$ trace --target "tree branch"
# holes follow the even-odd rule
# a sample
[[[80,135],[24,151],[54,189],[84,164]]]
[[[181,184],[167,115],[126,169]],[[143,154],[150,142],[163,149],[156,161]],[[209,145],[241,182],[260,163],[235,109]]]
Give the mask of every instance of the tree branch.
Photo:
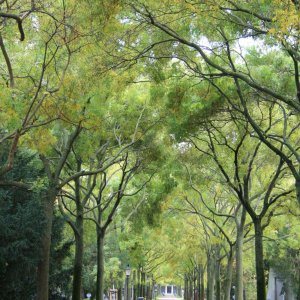
[[[0,12],[0,17],[6,18],[10,18],[16,20],[20,34],[20,41],[24,41],[25,37],[25,35],[22,24],[22,20],[19,16],[12,14],[8,13]]]

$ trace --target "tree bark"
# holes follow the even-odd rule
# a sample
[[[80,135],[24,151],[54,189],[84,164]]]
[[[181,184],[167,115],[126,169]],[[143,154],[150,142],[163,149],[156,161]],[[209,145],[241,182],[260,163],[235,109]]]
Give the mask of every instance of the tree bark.
[[[37,273],[37,300],[48,300],[49,296],[49,277],[50,253],[51,239],[52,229],[53,215],[54,203],[56,196],[56,188],[51,188],[45,196],[43,206],[44,214],[46,221],[46,225],[43,238],[42,237],[41,252],[41,256],[40,260],[38,264]]]
[[[238,300],[243,300],[243,291],[244,287],[243,282],[243,253],[244,233],[244,227],[246,216],[246,211],[244,207],[242,210],[240,222],[237,226],[236,247],[236,278],[235,299]]]
[[[196,300],[197,300],[197,272],[196,268],[194,268],[193,275],[193,298],[191,299]]]
[[[144,297],[145,297],[145,276],[146,276],[145,272],[142,271],[141,274],[141,296]]]
[[[215,300],[215,293],[214,289],[215,283],[215,268],[214,264],[215,264],[213,255],[210,253],[209,255],[208,253],[207,270],[207,295],[208,293],[207,298],[209,300]]]
[[[187,300],[188,298],[188,279],[186,274],[185,273],[184,280],[184,300]]]
[[[132,299],[135,300],[137,297],[137,292],[136,277],[136,273],[137,273],[135,269],[133,272],[133,280],[132,284],[133,286],[133,290]]]
[[[147,299],[151,300],[152,298],[152,288],[153,286],[151,282],[149,281],[147,285]]]
[[[215,273],[216,291],[216,295],[215,299],[217,300],[221,300],[221,289],[220,272],[220,261],[218,261],[220,260],[216,261],[216,266],[215,264],[216,268]]]
[[[257,299],[261,300],[265,300],[266,298],[266,294],[264,270],[264,266],[263,247],[263,243],[262,238],[263,232],[261,224],[261,220],[262,219],[258,218],[254,220],[255,236],[255,250],[256,272],[256,283],[257,295]]]
[[[97,229],[97,272],[96,291],[96,300],[103,300],[104,284],[104,232],[98,228]]]
[[[296,179],[295,183],[296,193],[297,200],[299,205],[300,205],[300,179]]]
[[[224,286],[224,300],[230,300],[230,295],[232,280],[232,269],[233,257],[233,253],[232,248],[228,254],[227,258],[226,275]]]
[[[201,300],[201,282],[202,278],[201,269],[201,265],[198,265],[197,282],[198,297],[197,300]]]
[[[244,239],[243,234],[244,233],[240,232],[238,234],[237,232],[236,249],[236,279],[235,298],[237,300],[243,300],[243,243]]]
[[[200,299],[203,300],[204,300],[205,296],[204,280],[204,268],[205,267],[201,266],[201,292]]]
[[[119,300],[122,300],[122,285],[121,283],[118,287],[117,295]]]
[[[1,33],[0,35],[0,47],[3,55],[6,62],[6,63],[8,70],[9,76],[10,88],[14,88],[14,79],[13,72],[10,60],[8,54],[4,45],[3,39]]]
[[[138,280],[137,287],[137,297],[141,297],[142,293],[141,288],[141,272],[140,268],[141,269],[140,265],[138,266],[137,275],[137,282]]]
[[[72,296],[72,300],[81,300],[82,275],[83,255],[83,246],[84,248],[83,241],[83,207],[78,202],[77,204],[77,208],[76,227],[77,231],[74,231],[75,239],[75,255],[73,269],[73,279]]]
[[[300,300],[300,268],[298,268],[298,285],[296,299],[299,300]]]
[[[193,274],[191,271],[191,276],[189,282],[189,296],[188,300],[194,300],[193,285],[193,279],[192,274]]]

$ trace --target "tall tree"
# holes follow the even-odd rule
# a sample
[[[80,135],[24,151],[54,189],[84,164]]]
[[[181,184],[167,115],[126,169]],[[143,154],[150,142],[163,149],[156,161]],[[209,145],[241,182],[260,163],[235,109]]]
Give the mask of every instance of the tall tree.
[[[260,299],[266,299],[263,255],[263,241],[262,243],[263,230],[268,224],[277,203],[293,192],[293,188],[282,190],[281,186],[288,183],[284,183],[286,175],[284,164],[281,158],[275,163],[273,160],[268,162],[265,158],[266,153],[270,154],[266,149],[261,146],[263,145],[259,140],[255,143],[248,132],[246,123],[242,128],[240,127],[244,125],[237,120],[223,123],[219,120],[204,124],[206,136],[191,136],[190,142],[203,154],[211,157],[218,168],[226,183],[232,190],[241,204],[250,216],[254,225],[255,233],[255,241],[257,288],[257,297]],[[226,147],[230,152],[225,155],[223,147]],[[268,177],[263,178],[265,170],[268,170]],[[226,132],[226,126],[230,126],[229,132]],[[251,143],[251,148],[248,143]]]

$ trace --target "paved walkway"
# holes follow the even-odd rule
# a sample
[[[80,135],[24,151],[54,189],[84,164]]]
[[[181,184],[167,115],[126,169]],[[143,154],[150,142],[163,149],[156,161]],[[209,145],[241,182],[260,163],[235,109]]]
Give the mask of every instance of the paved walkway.
[[[155,299],[160,300],[181,300],[183,299],[177,296],[167,295],[164,296],[160,296]]]

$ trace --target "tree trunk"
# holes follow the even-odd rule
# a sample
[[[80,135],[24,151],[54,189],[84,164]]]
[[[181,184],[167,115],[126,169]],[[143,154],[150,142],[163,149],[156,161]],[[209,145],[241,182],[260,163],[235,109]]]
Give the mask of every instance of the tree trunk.
[[[118,288],[117,294],[118,300],[122,300],[122,285],[121,283],[118,287]]]
[[[145,272],[142,271],[141,276],[142,284],[141,288],[142,286],[142,297],[145,297],[145,292],[146,288],[145,283],[146,285],[146,276]]]
[[[197,300],[197,272],[196,268],[194,268],[193,275],[193,298],[191,299],[196,300]]]
[[[201,300],[201,282],[202,278],[200,277],[202,277],[201,270],[201,265],[198,265],[197,283],[198,295],[198,296],[197,300]]]
[[[103,300],[104,284],[104,235],[103,231],[98,228],[97,229],[97,272],[96,291],[96,300]]]
[[[73,270],[73,279],[72,296],[72,300],[80,300],[82,299],[81,294],[82,280],[83,257],[83,246],[84,248],[83,241],[83,208],[81,205],[77,205],[77,209],[76,226],[77,231],[74,231],[75,237],[75,254]]]
[[[184,280],[184,300],[187,300],[188,298],[188,279],[186,274],[185,273]]]
[[[51,241],[52,227],[53,215],[54,203],[56,196],[56,189],[49,189],[47,194],[44,199],[43,208],[43,212],[46,220],[46,224],[43,239],[42,237],[41,252],[41,257],[38,264],[37,273],[37,300],[48,300],[49,296],[49,269],[50,251]]]
[[[188,300],[194,300],[193,287],[193,278],[191,274],[191,276],[189,282],[189,296]],[[193,273],[191,272],[192,275]]]
[[[149,286],[148,281],[148,277],[146,273],[145,274],[145,279],[144,290],[145,288],[144,292],[144,296],[147,300],[148,298],[148,288]]]
[[[137,282],[138,280],[137,287],[137,297],[141,297],[142,296],[141,285],[141,268],[139,264],[137,272]]]
[[[296,194],[297,199],[299,206],[300,204],[300,178],[298,180],[297,178],[295,182]]]
[[[244,233],[244,227],[246,216],[246,212],[245,208],[243,208],[241,213],[241,217],[240,222],[237,226],[236,245],[236,280],[235,285],[236,283],[235,290],[235,299],[238,300],[243,300],[243,291],[244,287],[243,282],[243,253]]]
[[[214,258],[212,254],[208,254],[207,269],[207,295],[208,293],[207,298],[209,300],[215,300],[215,293],[214,289],[215,283],[215,275]]]
[[[243,230],[242,232],[238,231],[237,235],[236,244],[236,277],[235,299],[238,300],[243,300],[243,241],[244,243]]]
[[[136,277],[136,270],[134,270],[133,273],[133,280],[132,284],[133,286],[132,299],[135,300],[137,297],[137,292]]]
[[[216,269],[215,274],[216,290],[216,297],[215,299],[217,300],[221,300],[221,288],[220,271],[220,261],[218,261],[220,260],[216,261]]]
[[[147,285],[147,299],[151,300],[152,298],[152,286],[153,286],[151,282],[149,281]]]
[[[186,300],[190,300],[190,298],[189,291],[190,293],[189,284],[190,284],[188,275],[187,273],[186,282]]]
[[[205,299],[205,294],[204,279],[204,269],[202,265],[201,268],[201,294],[200,299],[203,300]]]
[[[261,219],[256,219],[255,221],[254,219],[255,237],[255,250],[256,272],[256,283],[257,295],[257,299],[261,300],[265,300],[266,298],[266,289],[264,271],[263,245],[262,239],[263,231],[261,225]]]
[[[227,258],[226,275],[224,286],[224,300],[230,300],[230,295],[232,280],[232,271],[233,257],[233,253],[232,248],[228,254]]]
[[[298,268],[298,288],[296,298],[298,300],[300,300],[300,268]]]

